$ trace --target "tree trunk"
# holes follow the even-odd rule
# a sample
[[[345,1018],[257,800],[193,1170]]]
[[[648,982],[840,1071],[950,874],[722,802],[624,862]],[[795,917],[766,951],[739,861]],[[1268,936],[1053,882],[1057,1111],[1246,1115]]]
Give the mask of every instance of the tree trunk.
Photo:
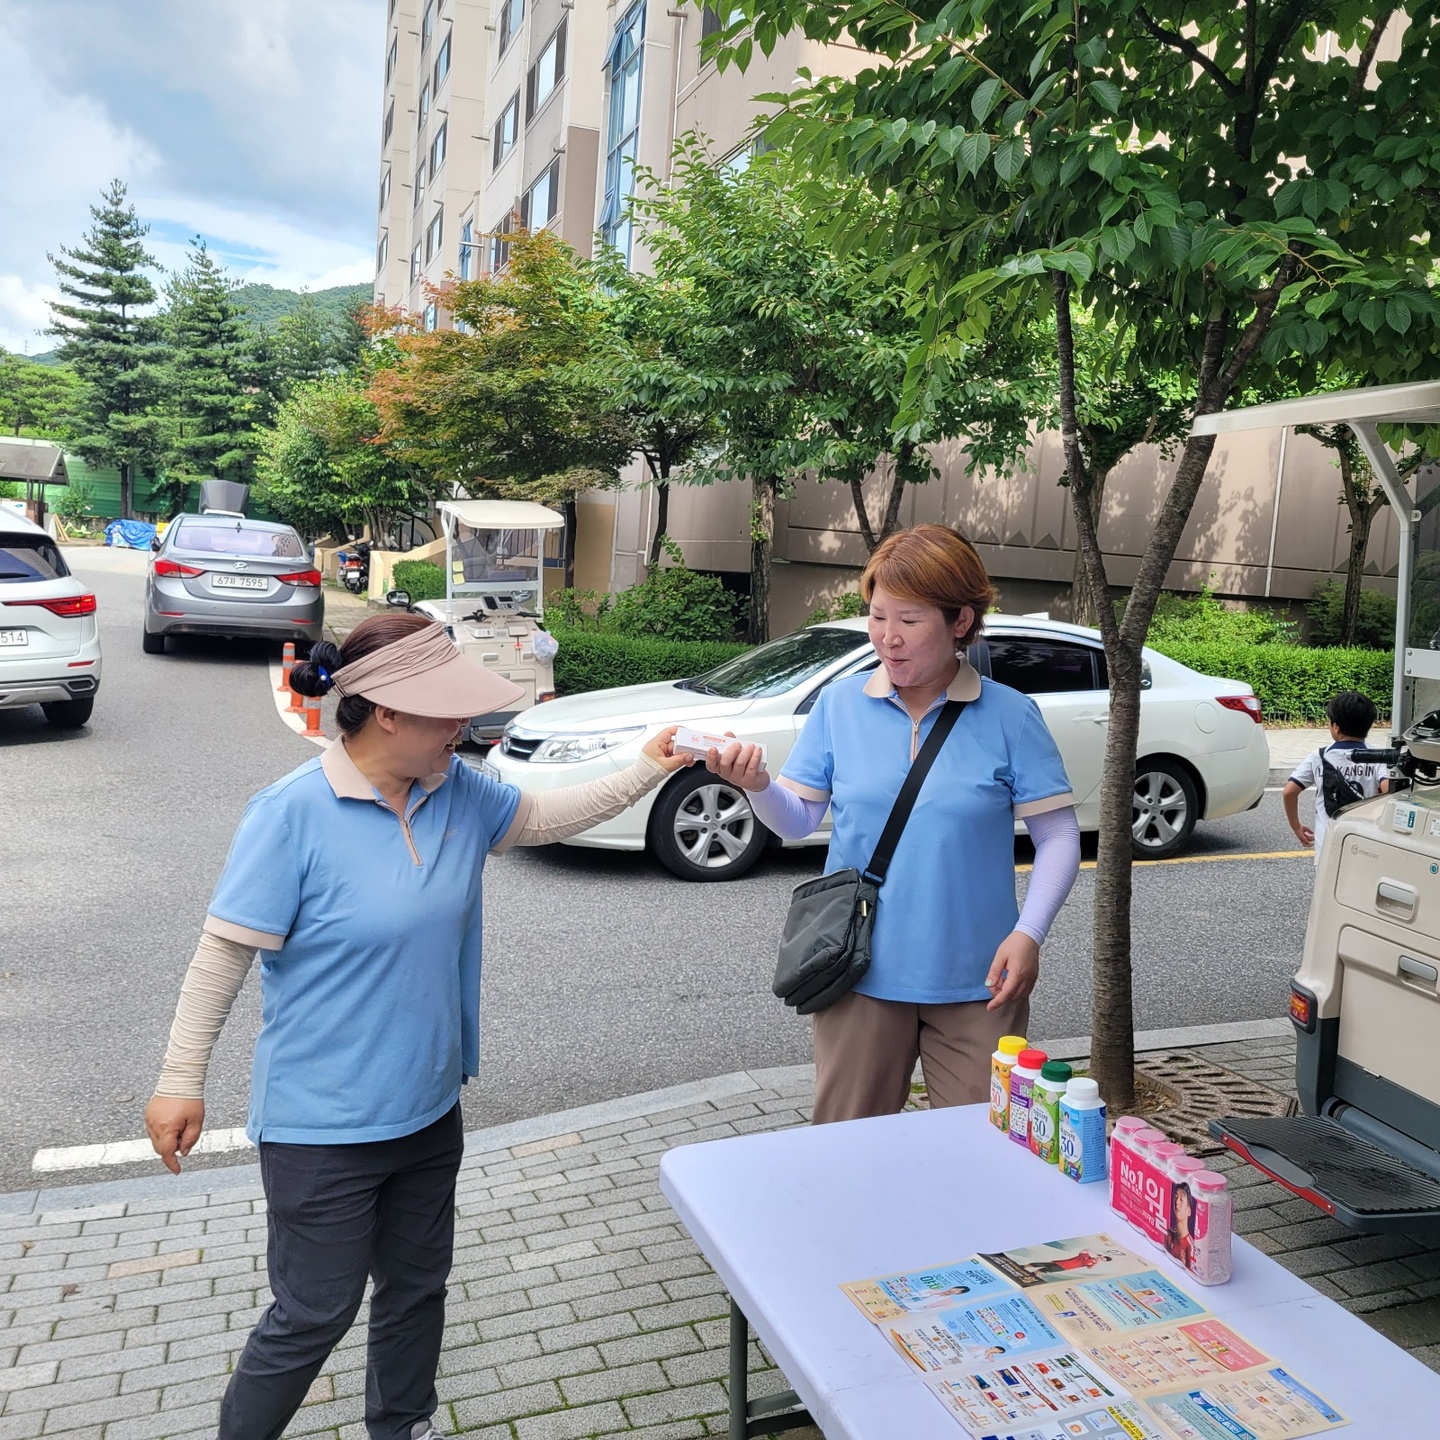
[[[1096,610],[1087,576],[1085,557],[1077,541],[1072,578],[1070,607],[1071,623],[1092,627],[1096,626]],[[1086,488],[1092,526],[1097,533],[1103,502],[1104,487],[1109,474],[1089,476]],[[1074,488],[1072,482],[1072,503],[1079,503],[1073,500]]]
[[[1352,517],[1341,626],[1340,645],[1354,646],[1357,631],[1364,567],[1374,513],[1364,506],[1358,515],[1352,512]]]
[[[120,518],[127,520],[134,519],[134,504],[133,467],[130,462],[122,462],[119,467],[120,479],[120,493],[119,498]]]
[[[572,497],[563,503],[564,525],[564,582],[567,589],[574,588],[575,564],[575,552],[578,529],[578,504]],[[543,591],[543,558],[540,576]]]
[[[662,546],[662,541],[668,534],[668,509],[670,490],[668,479],[662,479],[657,484],[657,516],[655,529],[651,543],[648,561],[648,569],[652,572],[658,567]]]
[[[753,644],[765,643],[769,638],[770,616],[770,580],[774,530],[774,512],[778,480],[776,476],[754,477],[751,513],[751,592],[747,638]]]

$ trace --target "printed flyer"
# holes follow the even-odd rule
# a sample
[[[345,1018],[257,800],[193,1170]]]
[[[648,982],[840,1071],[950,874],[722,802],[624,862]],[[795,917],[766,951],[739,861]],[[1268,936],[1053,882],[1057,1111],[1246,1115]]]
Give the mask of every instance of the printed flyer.
[[[977,1440],[1171,1440],[1134,1401],[1118,1401],[1100,1409],[1034,1427],[981,1436]]]
[[[994,1433],[997,1420],[1013,1427],[1016,1422],[1063,1419],[1123,1396],[1109,1383],[1090,1371],[1075,1353],[1061,1352],[1048,1358],[929,1380],[931,1390],[975,1437]]]
[[[1205,1308],[1153,1268],[1121,1279],[1094,1280],[1056,1287],[1039,1298],[1039,1309],[1074,1340],[1081,1341],[1205,1315]]]
[[[967,1261],[846,1284],[840,1287],[866,1315],[877,1324],[909,1315],[963,1303],[965,1296],[972,1299],[991,1294],[1011,1292],[1012,1287],[975,1258]]]
[[[1047,1285],[1079,1277],[1098,1278],[1126,1275],[1148,1268],[1149,1264],[1104,1233],[1019,1248],[1003,1252],[982,1254],[980,1258],[1006,1278],[1025,1288]]]
[[[1213,1376],[1235,1373],[1270,1363],[1270,1357],[1255,1348],[1218,1319],[1210,1318],[1176,1326],[1145,1330],[1109,1342],[1085,1347],[1084,1354],[1132,1393],[1138,1395],[1193,1384]]]
[[[1148,1403],[1157,1416],[1179,1440],[1289,1440],[1326,1431],[1348,1424],[1348,1420],[1325,1401],[1279,1367],[1270,1370],[1207,1383],[1182,1394],[1158,1397]]]
[[[1012,1294],[941,1312],[933,1317],[885,1327],[890,1339],[910,1363],[925,1374],[960,1366],[990,1366],[1001,1360],[1061,1346],[1065,1343],[1024,1296]]]

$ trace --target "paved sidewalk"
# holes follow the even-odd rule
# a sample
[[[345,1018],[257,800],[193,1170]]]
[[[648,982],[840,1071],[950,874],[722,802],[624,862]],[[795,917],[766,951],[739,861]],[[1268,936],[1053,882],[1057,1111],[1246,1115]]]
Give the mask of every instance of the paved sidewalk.
[[[810,1067],[735,1074],[469,1135],[459,1188],[457,1248],[440,1385],[442,1429],[487,1440],[567,1440],[616,1435],[672,1440],[725,1432],[727,1309],[722,1288],[657,1191],[657,1160],[670,1145],[805,1123],[812,1090]],[[76,1440],[210,1440],[227,1374],[268,1296],[264,1276],[265,1211],[255,1166],[0,1197],[0,1440],[58,1436]],[[1233,1167],[1241,1228],[1252,1241],[1440,1369],[1440,1251],[1399,1237],[1356,1237],[1271,1183]],[[288,1435],[362,1440],[364,1313],[328,1365]],[[1204,1048],[1204,1057],[1287,1089],[1293,1043],[1273,1021],[1232,1029],[1250,1038]],[[753,1344],[754,1393],[783,1387],[783,1380]]]

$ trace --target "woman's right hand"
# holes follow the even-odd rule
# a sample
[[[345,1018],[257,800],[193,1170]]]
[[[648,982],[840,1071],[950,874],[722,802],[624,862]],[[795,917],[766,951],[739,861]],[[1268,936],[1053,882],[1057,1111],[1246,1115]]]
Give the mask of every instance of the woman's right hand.
[[[147,1132],[153,1147],[168,1170],[177,1175],[181,1173],[180,1160],[188,1155],[200,1137],[203,1128],[205,1111],[203,1098],[180,1098],[154,1095],[146,1106],[145,1117]]]
[[[770,776],[764,766],[761,747],[757,744],[745,744],[737,741],[721,751],[713,748],[707,753],[706,768],[727,782],[747,791],[756,792],[763,791],[770,783]],[[727,736],[733,739],[733,732],[726,731]]]

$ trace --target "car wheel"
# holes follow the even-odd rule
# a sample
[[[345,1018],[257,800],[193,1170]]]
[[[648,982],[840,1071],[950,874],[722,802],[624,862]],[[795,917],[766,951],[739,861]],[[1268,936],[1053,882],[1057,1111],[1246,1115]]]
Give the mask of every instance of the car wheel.
[[[73,728],[83,726],[90,720],[94,705],[94,697],[86,697],[64,702],[54,702],[43,704],[42,708],[48,723],[61,728]]]
[[[165,653],[165,634],[153,634],[147,630],[142,630],[142,648],[144,653],[153,655]]]
[[[1132,816],[1132,852],[1136,859],[1151,860],[1171,858],[1186,846],[1198,820],[1199,796],[1189,772],[1175,761],[1156,759],[1138,761],[1134,786]]]
[[[770,832],[758,821],[743,790],[720,780],[703,768],[683,773],[662,792],[651,814],[649,842],[659,861],[674,874],[685,880],[705,882],[736,879],[750,870],[766,848]]]

